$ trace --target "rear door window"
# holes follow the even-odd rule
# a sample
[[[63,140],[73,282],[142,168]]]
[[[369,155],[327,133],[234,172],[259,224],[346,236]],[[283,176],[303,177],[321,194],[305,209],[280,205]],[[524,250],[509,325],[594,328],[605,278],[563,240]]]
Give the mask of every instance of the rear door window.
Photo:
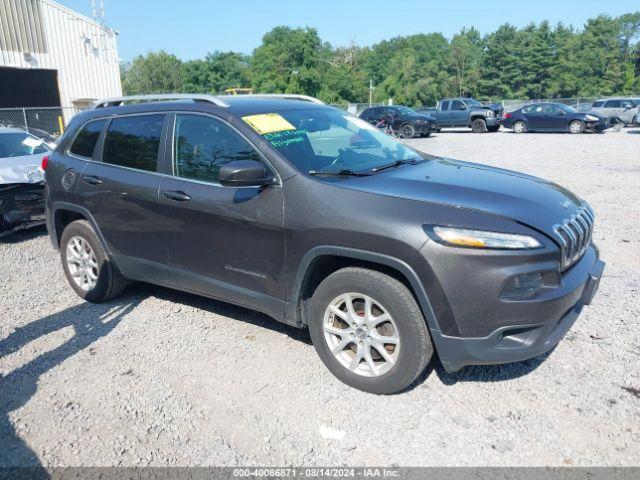
[[[114,119],[109,126],[106,134],[102,161],[106,163],[140,170],[153,172],[157,171],[158,156],[160,141],[165,115],[161,114],[122,117]]]
[[[101,132],[103,130],[106,120],[98,120],[87,123],[76,136],[69,150],[70,153],[81,157],[90,158],[92,157]]]
[[[604,104],[604,102],[602,101],[596,101],[598,102],[594,102],[592,106],[594,108],[599,108],[603,106]]]
[[[441,103],[441,109],[442,111],[446,111],[450,109],[449,108],[450,102],[448,101],[444,101],[442,102]]]

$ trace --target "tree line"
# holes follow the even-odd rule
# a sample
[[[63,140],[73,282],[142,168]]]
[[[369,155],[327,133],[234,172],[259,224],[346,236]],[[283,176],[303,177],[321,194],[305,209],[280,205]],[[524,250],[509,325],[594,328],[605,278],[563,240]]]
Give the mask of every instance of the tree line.
[[[475,28],[464,28],[449,40],[438,32],[396,37],[365,48],[355,45],[335,47],[321,39],[315,29],[278,26],[265,34],[260,45],[249,55],[236,52],[214,51],[202,59],[184,61],[165,51],[146,53],[121,66],[125,94],[179,92],[220,94],[227,88],[250,87],[260,93],[299,93],[317,97],[328,103],[368,102],[372,83],[373,102],[382,102],[392,97],[395,103],[413,106],[434,104],[439,98],[451,96],[472,96],[482,99],[516,99],[590,97],[610,95],[640,95],[640,11],[616,17],[602,15],[588,20],[580,30],[563,24],[552,26],[546,21],[521,28],[506,23],[484,36]]]

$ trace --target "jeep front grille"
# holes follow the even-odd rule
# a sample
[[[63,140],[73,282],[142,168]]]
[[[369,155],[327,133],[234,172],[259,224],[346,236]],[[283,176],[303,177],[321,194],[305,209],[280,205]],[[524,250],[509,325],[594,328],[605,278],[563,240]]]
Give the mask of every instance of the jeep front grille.
[[[583,204],[574,215],[572,215],[561,223],[554,226],[554,230],[561,246],[562,262],[562,271],[568,268],[580,259],[590,244],[592,239],[592,234],[595,216],[589,205]]]

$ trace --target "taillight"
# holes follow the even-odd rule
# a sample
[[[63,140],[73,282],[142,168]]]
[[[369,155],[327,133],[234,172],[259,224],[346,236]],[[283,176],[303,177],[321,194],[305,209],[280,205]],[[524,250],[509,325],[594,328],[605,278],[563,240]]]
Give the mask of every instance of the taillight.
[[[44,156],[42,159],[41,166],[42,170],[46,170],[47,164],[48,164],[49,156]]]
[[[508,119],[508,118],[512,118],[512,114],[507,112],[508,113],[504,113],[503,118]]]

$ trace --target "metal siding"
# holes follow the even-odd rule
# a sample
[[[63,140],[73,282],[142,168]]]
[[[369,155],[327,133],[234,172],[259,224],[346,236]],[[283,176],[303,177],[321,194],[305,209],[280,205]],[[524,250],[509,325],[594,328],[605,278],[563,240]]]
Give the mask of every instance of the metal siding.
[[[40,68],[57,70],[62,107],[72,107],[72,99],[87,98],[107,98],[121,95],[120,69],[115,31],[99,24],[94,21],[50,0],[38,0],[34,3],[11,0],[0,0],[0,6],[3,10],[0,16],[0,34],[3,45],[14,45],[21,47],[19,38],[28,38],[28,44],[39,50],[47,49],[47,53],[30,52],[32,60],[27,62],[23,52],[4,49],[0,51],[0,66],[23,68]],[[22,11],[13,11],[16,5],[22,5]],[[40,18],[43,28],[39,29],[37,23]],[[18,24],[23,31],[15,31]],[[39,8],[41,15],[34,12]],[[7,20],[11,14],[13,21]],[[39,36],[43,31],[44,37]],[[31,28],[26,27],[31,23]]]

